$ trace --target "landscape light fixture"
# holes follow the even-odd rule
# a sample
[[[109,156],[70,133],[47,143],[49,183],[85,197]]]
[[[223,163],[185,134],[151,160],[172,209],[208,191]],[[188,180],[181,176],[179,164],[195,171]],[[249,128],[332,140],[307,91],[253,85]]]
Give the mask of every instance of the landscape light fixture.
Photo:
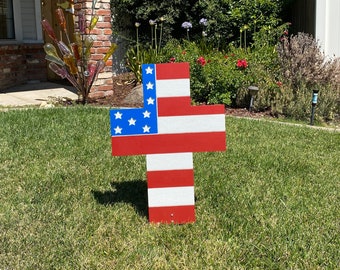
[[[311,117],[310,121],[310,125],[314,125],[314,121],[315,109],[317,102],[318,96],[318,92],[320,91],[316,90],[313,90],[312,103]]]
[[[251,112],[253,107],[254,97],[255,96],[256,96],[259,90],[260,89],[256,86],[249,86],[248,89],[249,93],[251,97],[250,102],[249,111]]]

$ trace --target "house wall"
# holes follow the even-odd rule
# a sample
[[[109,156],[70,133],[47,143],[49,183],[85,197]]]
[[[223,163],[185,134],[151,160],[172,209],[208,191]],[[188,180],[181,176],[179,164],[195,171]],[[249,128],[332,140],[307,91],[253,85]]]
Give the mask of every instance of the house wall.
[[[111,17],[110,0],[101,0],[96,2],[94,13],[100,17],[97,23],[95,28],[91,32],[91,37],[95,40],[91,49],[90,63],[92,59],[95,62],[102,59],[105,55],[111,45],[112,30],[111,29]],[[91,90],[90,97],[102,97],[106,96],[113,95],[112,64],[112,57],[106,62],[106,65],[101,73],[99,73],[98,79],[94,83]],[[92,7],[92,0],[76,0],[74,7],[76,13],[80,10],[85,10],[87,25],[89,25],[91,19]],[[76,20],[75,30],[79,29],[77,21]]]
[[[325,55],[329,57],[340,57],[340,22],[339,18],[340,12],[340,0],[294,0],[289,5],[285,11],[287,17],[283,19],[292,23],[290,30],[291,34],[296,34],[299,32],[305,32],[313,35],[317,41]]]
[[[47,81],[47,76],[45,54],[43,48],[43,42],[41,25],[40,24],[41,4],[40,0],[13,0],[13,8],[15,35],[15,39],[8,39],[0,40],[0,90],[25,83],[29,81]]]
[[[47,77],[45,55],[42,44],[8,44],[6,45],[0,45],[0,90],[3,90],[7,88],[25,83],[29,81],[46,81]]]
[[[339,18],[340,12],[340,0],[317,0],[316,14],[315,35],[319,42],[321,48],[327,56],[332,57],[340,57],[340,22]]]

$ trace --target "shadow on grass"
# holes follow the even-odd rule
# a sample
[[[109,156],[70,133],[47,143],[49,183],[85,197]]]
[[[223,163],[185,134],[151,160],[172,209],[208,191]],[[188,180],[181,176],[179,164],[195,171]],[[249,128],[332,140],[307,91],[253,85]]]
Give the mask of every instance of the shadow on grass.
[[[147,203],[148,205],[147,194],[147,185],[145,180],[131,180],[133,181],[118,182],[120,183],[111,182],[112,190],[106,191],[92,191],[92,193],[97,202],[104,205],[113,205],[117,203],[127,203],[132,205],[141,216],[148,216],[148,210]]]

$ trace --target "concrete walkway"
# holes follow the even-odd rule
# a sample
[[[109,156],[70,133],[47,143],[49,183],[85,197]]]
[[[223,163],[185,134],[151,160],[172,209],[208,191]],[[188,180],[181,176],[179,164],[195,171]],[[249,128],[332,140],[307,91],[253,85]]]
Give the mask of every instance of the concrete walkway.
[[[0,107],[18,107],[34,105],[40,105],[44,102],[48,101],[50,96],[56,98],[61,97],[68,98],[73,100],[77,100],[78,96],[75,92],[75,88],[70,86],[48,82],[38,82],[36,83],[29,83],[18,86],[0,91]]]

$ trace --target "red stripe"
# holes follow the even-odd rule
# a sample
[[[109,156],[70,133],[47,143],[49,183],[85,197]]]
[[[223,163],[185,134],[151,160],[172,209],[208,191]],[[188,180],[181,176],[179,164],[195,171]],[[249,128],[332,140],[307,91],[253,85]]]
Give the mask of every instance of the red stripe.
[[[175,97],[159,98],[157,99],[158,107],[158,116],[169,116],[192,115],[196,115],[217,114],[224,114],[225,110],[224,105],[209,105],[191,106],[191,101],[190,97],[184,96],[186,97]]]
[[[156,64],[156,78],[157,80],[168,79],[181,79],[190,78],[189,65],[189,63],[185,62],[181,62],[183,63],[171,63],[173,64],[166,63]]]
[[[147,180],[148,188],[156,188],[173,187],[194,186],[194,174],[193,169],[188,169],[184,170],[176,170],[154,171],[148,171],[147,174]]]
[[[205,132],[201,133],[192,133],[170,134],[143,135],[139,136],[111,136],[112,146],[112,156],[118,156],[130,155],[149,154],[174,153],[183,152],[199,152],[222,151],[226,150],[226,136],[225,132]]]
[[[149,221],[152,223],[170,223],[181,224],[186,223],[195,222],[195,207],[193,206],[174,206],[172,207],[150,207],[149,210]]]

